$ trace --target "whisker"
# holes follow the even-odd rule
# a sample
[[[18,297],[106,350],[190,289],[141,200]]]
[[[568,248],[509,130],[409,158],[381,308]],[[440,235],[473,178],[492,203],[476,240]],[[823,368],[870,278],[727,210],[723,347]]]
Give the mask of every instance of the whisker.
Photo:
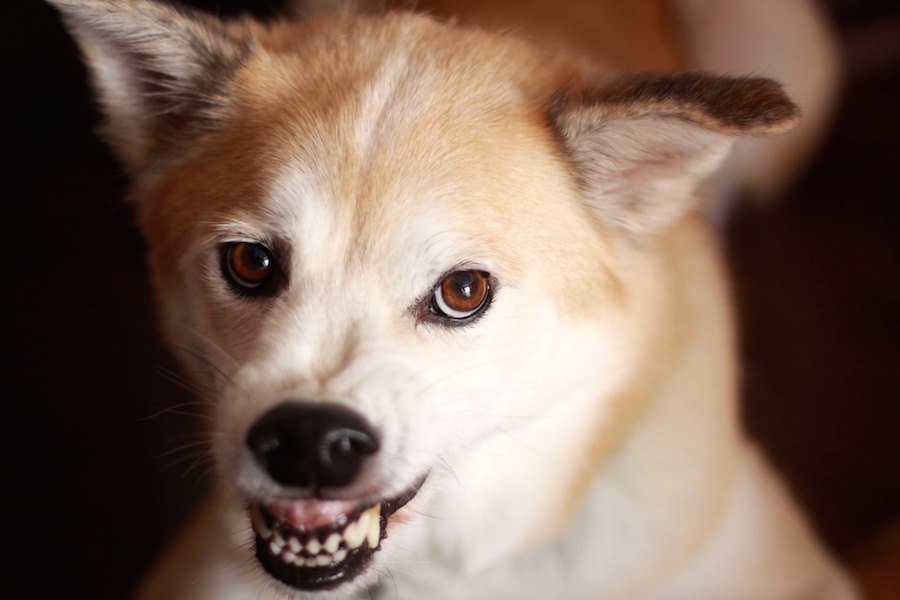
[[[138,421],[147,421],[161,416],[167,414],[172,414],[180,416],[184,416],[212,422],[213,418],[208,414],[201,412],[194,412],[181,409],[181,407],[197,405],[197,402],[187,402],[171,407],[159,409],[158,411],[148,416],[139,418]]]
[[[195,327],[189,327],[189,330],[195,335],[199,337],[207,344],[220,353],[222,356],[230,361],[234,368],[239,369],[241,365],[238,361],[219,344],[217,343],[207,335]]]
[[[206,394],[216,392],[212,387],[192,380],[168,368],[161,366],[157,366],[156,370],[159,375],[168,381],[177,385],[182,388],[195,394],[201,399],[207,401]]]
[[[193,472],[199,468],[202,468],[195,481],[195,484],[199,484],[205,477],[208,471],[208,467],[212,464],[211,459],[208,453],[205,453],[201,456],[196,458],[181,475],[182,480],[186,478]]]
[[[209,448],[210,444],[209,440],[205,439],[201,439],[193,442],[187,443],[169,450],[157,456],[157,458],[164,458],[199,446],[203,446],[207,449]]]
[[[187,346],[173,342],[168,341],[166,344],[175,349],[180,350],[197,359],[207,366],[214,374],[219,375],[226,383],[234,385],[234,382],[232,378],[209,358],[203,354]],[[231,360],[235,360],[229,356],[222,349],[221,352]],[[212,345],[218,349],[219,349],[217,345]]]

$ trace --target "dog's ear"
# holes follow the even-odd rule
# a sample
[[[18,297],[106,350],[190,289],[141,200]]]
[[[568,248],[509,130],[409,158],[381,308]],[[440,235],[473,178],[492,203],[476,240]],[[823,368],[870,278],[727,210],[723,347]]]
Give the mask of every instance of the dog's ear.
[[[190,135],[215,115],[222,89],[252,49],[252,34],[238,23],[226,24],[217,19],[148,0],[47,0],[62,12],[64,19],[84,54],[104,113],[103,133],[123,163],[133,172],[139,172],[158,158],[172,141]]]
[[[596,89],[567,89],[557,94],[551,103],[550,119],[571,159],[591,210],[605,224],[637,234],[657,232],[673,223],[694,206],[697,188],[714,172],[728,153],[735,137],[774,134],[789,130],[799,118],[799,111],[775,82],[765,79],[733,79],[693,74],[670,76],[642,76],[619,79]]]

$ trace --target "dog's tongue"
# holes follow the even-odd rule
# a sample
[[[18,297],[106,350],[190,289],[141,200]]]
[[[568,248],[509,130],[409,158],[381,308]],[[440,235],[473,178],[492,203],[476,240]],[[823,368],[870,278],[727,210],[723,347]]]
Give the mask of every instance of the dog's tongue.
[[[297,501],[277,501],[267,505],[268,510],[277,520],[286,523],[299,530],[310,530],[337,522],[344,516],[348,515],[357,507],[357,503],[348,501],[326,500],[299,500]]]

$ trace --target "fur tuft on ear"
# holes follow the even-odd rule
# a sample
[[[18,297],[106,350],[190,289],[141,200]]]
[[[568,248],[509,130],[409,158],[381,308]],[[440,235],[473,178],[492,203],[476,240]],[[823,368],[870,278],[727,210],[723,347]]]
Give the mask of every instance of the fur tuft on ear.
[[[154,162],[173,141],[190,135],[215,115],[224,88],[231,76],[252,51],[253,38],[249,28],[238,23],[227,24],[217,19],[148,0],[47,0],[62,12],[64,19],[84,54],[105,116],[103,132],[120,159],[133,172],[140,172]]]
[[[695,74],[623,77],[597,89],[565,89],[556,95],[550,105],[550,120],[560,136],[581,182],[588,205],[601,222],[635,234],[653,233],[671,225],[694,206],[697,189],[719,166],[728,153],[735,136],[755,136],[781,133],[796,125],[800,112],[775,82],[765,79],[734,79]]]

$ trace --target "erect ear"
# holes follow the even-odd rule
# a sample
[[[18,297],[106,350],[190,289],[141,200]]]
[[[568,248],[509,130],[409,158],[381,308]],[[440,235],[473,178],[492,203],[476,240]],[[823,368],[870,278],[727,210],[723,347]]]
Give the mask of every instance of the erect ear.
[[[48,0],[61,11],[88,64],[105,116],[103,132],[120,159],[133,172],[138,172],[154,162],[173,141],[189,136],[215,116],[223,90],[232,75],[251,51],[253,40],[248,28],[237,23],[227,24],[214,18],[177,9],[171,6],[145,0]]]
[[[652,233],[671,225],[694,206],[697,189],[718,167],[727,154],[735,137],[767,135],[786,131],[798,121],[799,111],[775,82],[765,79],[733,79],[694,74],[670,76],[643,76],[618,79],[598,89],[584,90],[568,89],[558,93],[551,105],[550,117],[571,158],[589,207],[602,222],[635,234]]]

